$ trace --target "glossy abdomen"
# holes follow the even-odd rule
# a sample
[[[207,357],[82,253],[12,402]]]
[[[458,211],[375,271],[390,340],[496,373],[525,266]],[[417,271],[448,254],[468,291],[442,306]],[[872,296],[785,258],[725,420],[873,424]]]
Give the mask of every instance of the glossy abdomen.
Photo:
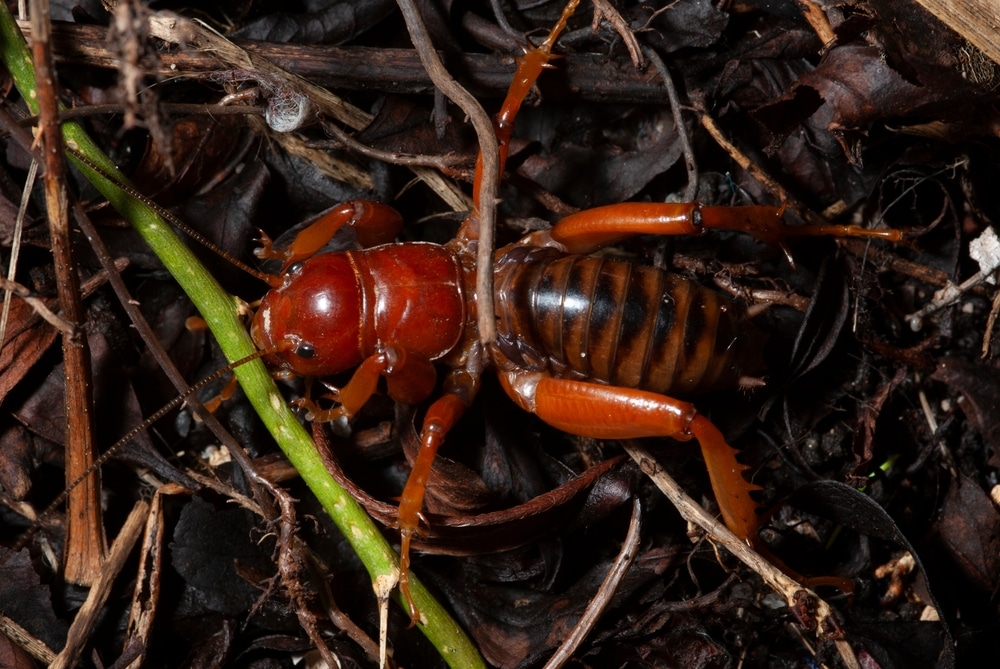
[[[751,328],[741,307],[724,296],[674,274],[644,266],[596,257],[566,255],[552,249],[512,247],[498,258],[495,280],[498,344],[503,354],[516,364],[547,371],[558,377],[586,379],[684,397],[733,386],[741,376],[755,371],[750,361],[758,357],[747,334]]]

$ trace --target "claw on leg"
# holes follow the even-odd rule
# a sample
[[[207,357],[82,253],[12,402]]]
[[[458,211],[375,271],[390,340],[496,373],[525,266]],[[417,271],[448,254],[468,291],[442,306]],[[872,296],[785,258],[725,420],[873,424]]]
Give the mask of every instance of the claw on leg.
[[[410,628],[422,621],[421,614],[411,593],[409,576],[410,570],[410,543],[414,530],[401,528],[400,566],[399,583],[400,591],[406,604],[407,610],[410,616]]]

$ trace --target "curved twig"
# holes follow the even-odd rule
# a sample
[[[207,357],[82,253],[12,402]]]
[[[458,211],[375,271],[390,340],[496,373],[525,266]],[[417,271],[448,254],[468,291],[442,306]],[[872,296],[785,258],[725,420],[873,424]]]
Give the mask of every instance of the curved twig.
[[[642,52],[654,66],[663,81],[667,94],[685,161],[688,179],[688,183],[684,196],[684,201],[694,201],[697,195],[698,179],[698,168],[693,148],[685,125],[683,121],[683,110],[671,73],[657,52],[650,47],[642,46]]]
[[[593,628],[606,608],[635,558],[640,539],[641,519],[641,502],[636,496],[633,501],[633,510],[628,532],[622,547],[611,568],[580,620],[552,657],[546,664],[544,669],[558,669],[569,659]]]
[[[644,67],[642,56],[650,57],[647,49],[639,45],[634,33],[620,13],[606,0],[594,0],[594,13],[592,25],[592,30],[596,33],[602,20],[607,21],[623,41],[628,51],[634,67],[638,70]]]
[[[500,156],[492,121],[477,100],[448,73],[435,49],[413,0],[397,0],[404,18],[412,41],[428,74],[436,86],[469,117],[477,135],[482,161],[480,210],[472,213],[479,218],[476,292],[478,305],[478,323],[480,339],[486,346],[496,340],[496,328],[493,305],[493,240],[499,184]]]

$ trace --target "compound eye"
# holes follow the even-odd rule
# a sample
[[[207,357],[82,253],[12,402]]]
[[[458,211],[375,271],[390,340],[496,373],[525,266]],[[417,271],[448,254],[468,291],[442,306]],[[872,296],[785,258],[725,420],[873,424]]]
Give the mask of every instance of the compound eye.
[[[291,264],[285,271],[285,276],[294,276],[302,272],[303,264],[302,260]]]
[[[314,357],[316,353],[315,347],[311,344],[307,343],[300,343],[294,350],[295,355],[301,358],[310,359]]]

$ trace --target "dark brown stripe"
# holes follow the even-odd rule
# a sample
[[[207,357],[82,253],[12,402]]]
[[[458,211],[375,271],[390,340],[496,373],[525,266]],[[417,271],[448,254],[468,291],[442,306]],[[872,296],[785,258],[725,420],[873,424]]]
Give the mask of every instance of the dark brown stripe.
[[[621,305],[623,312],[618,349],[612,381],[615,385],[635,388],[640,387],[653,345],[653,333],[657,311],[656,307],[662,295],[662,278],[660,272],[643,267],[635,266],[629,278],[628,287]]]
[[[652,337],[656,343],[648,361],[642,383],[642,388],[659,392],[666,392],[672,388],[677,371],[678,357],[676,347],[670,344],[675,336],[675,328],[679,327],[677,321],[677,284],[682,281],[671,275],[667,275],[657,305],[656,321]]]
[[[615,366],[620,336],[620,330],[624,311],[621,307],[627,296],[627,289],[632,269],[630,264],[621,262],[601,261],[600,271],[594,289],[590,321],[590,332],[588,345],[591,373],[594,377],[603,380],[611,380]]]
[[[598,276],[600,260],[592,258],[582,257],[574,259],[564,293],[562,321],[563,331],[563,360],[569,367],[586,376],[591,376],[588,343],[594,289]]]
[[[531,309],[534,319],[532,330],[541,349],[551,354],[560,354],[563,350],[563,296],[569,277],[569,273],[572,263],[572,258],[563,258],[547,264],[538,277],[537,283],[532,289]]]

